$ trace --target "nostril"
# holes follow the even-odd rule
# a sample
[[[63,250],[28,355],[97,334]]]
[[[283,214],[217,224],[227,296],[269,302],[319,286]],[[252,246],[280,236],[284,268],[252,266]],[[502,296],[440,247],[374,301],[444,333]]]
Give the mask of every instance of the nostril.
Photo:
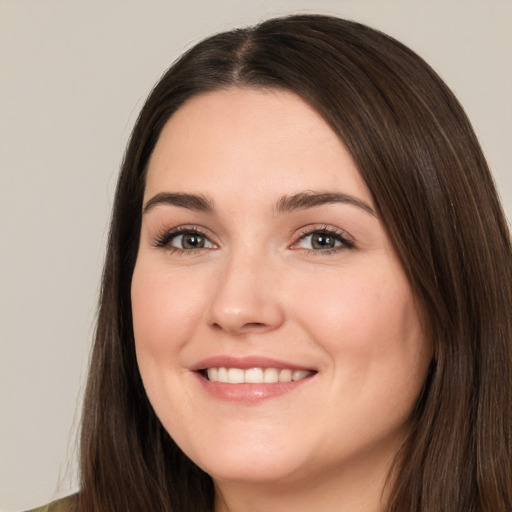
[[[269,326],[262,322],[250,322],[243,324],[235,329],[231,329],[216,322],[211,324],[213,329],[217,330],[236,331],[241,333],[251,331],[261,331],[268,330]]]
[[[257,322],[251,322],[253,323],[248,323],[243,326],[243,328],[250,329],[257,329],[261,330],[262,329],[267,328],[266,324]]]

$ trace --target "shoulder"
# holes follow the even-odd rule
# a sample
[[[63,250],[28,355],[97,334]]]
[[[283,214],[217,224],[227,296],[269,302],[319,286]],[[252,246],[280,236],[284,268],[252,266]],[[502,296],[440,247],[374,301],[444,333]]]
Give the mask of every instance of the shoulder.
[[[76,504],[76,495],[72,495],[58,500],[51,503],[42,507],[39,507],[26,512],[71,512],[75,509],[74,505]]]

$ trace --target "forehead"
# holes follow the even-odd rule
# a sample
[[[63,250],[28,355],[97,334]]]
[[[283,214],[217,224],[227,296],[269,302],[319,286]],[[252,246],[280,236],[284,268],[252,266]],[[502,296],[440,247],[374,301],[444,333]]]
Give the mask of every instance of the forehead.
[[[236,189],[236,193],[252,195],[257,191],[273,189],[276,194],[301,192],[305,190],[338,189],[347,193],[355,193],[368,199],[370,195],[350,155],[338,137],[317,111],[293,92],[277,89],[232,88],[227,90],[204,93],[191,98],[172,116],[163,129],[149,163],[146,187],[146,197],[166,189],[188,192],[193,188],[202,191]]]

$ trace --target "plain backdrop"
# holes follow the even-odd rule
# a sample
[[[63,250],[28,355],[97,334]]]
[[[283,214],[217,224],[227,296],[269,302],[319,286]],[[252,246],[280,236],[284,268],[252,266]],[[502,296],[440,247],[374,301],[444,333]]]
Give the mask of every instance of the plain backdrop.
[[[474,125],[499,186],[509,220],[512,216],[512,177],[510,168],[512,137],[512,0],[306,0],[302,1],[200,0],[0,0],[0,471],[0,509],[14,511],[41,504],[76,489],[76,431],[95,316],[95,309],[112,197],[123,151],[138,111],[155,81],[182,51],[205,36],[217,31],[254,23],[272,15],[302,11],[334,14],[364,22],[392,35],[419,53],[436,69],[459,97]]]

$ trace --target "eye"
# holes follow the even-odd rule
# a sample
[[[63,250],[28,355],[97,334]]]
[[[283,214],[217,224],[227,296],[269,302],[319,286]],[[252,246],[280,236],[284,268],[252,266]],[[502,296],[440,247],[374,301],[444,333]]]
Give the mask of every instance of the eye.
[[[192,233],[188,233],[176,235],[171,238],[170,243],[171,246],[180,249],[190,250],[206,248],[212,248],[213,244],[203,235],[198,233],[190,232]]]
[[[336,239],[335,237],[329,234],[321,233],[312,233],[302,238],[299,243],[299,247],[305,248],[319,250],[331,249],[342,245],[341,241]]]
[[[194,228],[184,227],[180,227],[167,232],[166,232],[155,240],[155,246],[169,249],[172,251],[194,251],[204,249],[213,249],[217,247],[207,236]]]
[[[303,234],[301,234],[300,238],[293,244],[292,249],[303,249],[318,252],[335,252],[338,250],[345,248],[353,248],[354,244],[350,237],[338,229],[330,227],[324,227],[320,229],[308,230]]]

